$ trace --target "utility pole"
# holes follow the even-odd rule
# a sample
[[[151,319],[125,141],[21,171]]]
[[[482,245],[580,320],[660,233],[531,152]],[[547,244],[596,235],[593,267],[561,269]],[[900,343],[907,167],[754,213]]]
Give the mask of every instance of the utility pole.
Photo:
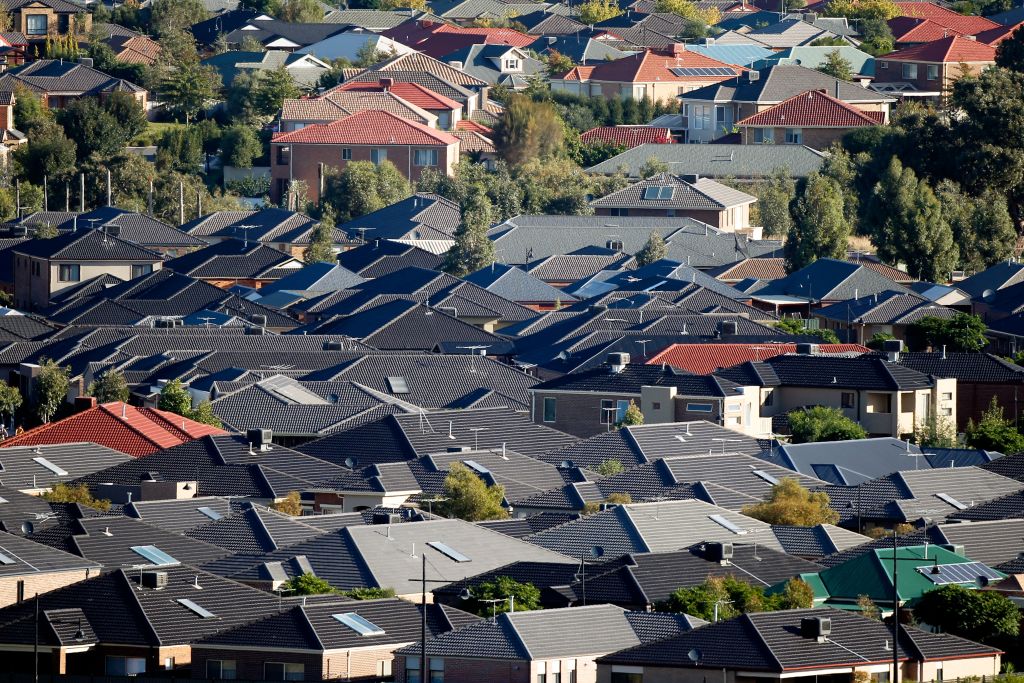
[[[183,225],[185,223],[184,212],[184,194],[183,181],[179,181],[179,225]]]
[[[39,662],[38,658],[39,642],[39,618],[40,614],[39,605],[39,596],[37,592],[35,598],[34,621],[34,641],[33,648],[34,670],[34,683],[38,683],[39,679]]]
[[[897,540],[897,531],[894,526],[893,533],[893,568],[893,648],[893,683],[899,683],[899,647],[898,643],[899,625],[899,602],[897,568],[898,565],[897,558],[898,545]]]
[[[44,174],[44,204],[43,208],[44,212],[48,210],[48,177]]]
[[[421,552],[421,579],[409,579],[409,581],[421,583],[421,624],[420,643],[421,647],[420,664],[420,679],[421,683],[428,683],[429,679],[428,662],[426,644],[427,640],[426,633],[427,616],[426,587],[427,583],[448,583],[447,581],[441,580],[428,580],[426,577],[426,553],[427,543],[424,543]]]
[[[85,213],[85,174],[81,172],[80,177],[80,209],[79,213]]]
[[[112,190],[111,173],[109,168],[106,173],[107,187],[107,199],[106,204],[108,207],[112,206]]]

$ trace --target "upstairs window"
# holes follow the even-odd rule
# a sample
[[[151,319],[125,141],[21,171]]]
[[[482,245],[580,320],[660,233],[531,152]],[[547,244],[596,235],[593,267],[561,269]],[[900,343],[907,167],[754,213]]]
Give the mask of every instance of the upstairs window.
[[[927,65],[927,80],[937,80],[939,77],[939,69],[938,65]]]
[[[438,166],[438,151],[435,149],[417,149],[414,154],[414,165],[419,167],[434,166]]]
[[[754,128],[754,144],[774,144],[774,130],[771,128]]]
[[[785,142],[788,144],[802,144],[802,129],[786,129],[785,138]]]
[[[290,162],[290,146],[279,146],[277,149],[277,165],[288,165]]]
[[[38,15],[28,15],[26,18],[26,33],[29,35],[46,35],[48,32],[48,15],[40,14]]]
[[[918,64],[913,64],[905,63],[902,67],[903,78],[909,80],[916,80],[918,77]]]
[[[63,264],[59,266],[59,280],[62,282],[77,282],[81,280],[80,265],[78,264]]]
[[[379,165],[387,160],[387,149],[383,148],[373,148],[370,153],[371,161],[374,165]]]

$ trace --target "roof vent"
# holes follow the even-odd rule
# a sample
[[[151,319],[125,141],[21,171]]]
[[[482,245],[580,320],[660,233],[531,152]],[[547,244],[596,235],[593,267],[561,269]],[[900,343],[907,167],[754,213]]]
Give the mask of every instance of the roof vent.
[[[796,343],[796,353],[802,355],[816,355],[819,350],[819,345],[812,343]]]
[[[883,350],[886,354],[887,358],[890,362],[899,362],[901,353],[903,349],[903,341],[898,339],[892,339],[883,341]]]
[[[324,342],[324,350],[329,351],[344,351],[344,342],[341,340],[329,340]]]

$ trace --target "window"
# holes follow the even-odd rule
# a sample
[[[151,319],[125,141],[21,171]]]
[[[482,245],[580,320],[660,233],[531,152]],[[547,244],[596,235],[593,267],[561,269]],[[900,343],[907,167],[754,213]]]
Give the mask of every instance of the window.
[[[207,660],[206,669],[206,674],[207,678],[213,679],[232,680],[236,678],[236,660]]]
[[[786,129],[785,136],[785,140],[786,144],[802,144],[802,129]]]
[[[754,144],[774,144],[774,130],[771,128],[754,128]]]
[[[686,412],[693,412],[710,413],[713,411],[713,407],[711,403],[686,403]]]
[[[379,165],[387,160],[387,150],[383,148],[373,148],[370,153],[371,161],[374,165]]]
[[[622,421],[628,408],[629,404],[629,400],[614,400],[606,399],[601,401],[601,424],[613,424]]]
[[[941,408],[939,412],[943,416],[948,417],[952,416],[953,412],[952,408],[946,407],[945,408]]]
[[[342,160],[352,160],[352,148],[342,148]]]
[[[660,410],[661,408],[661,403],[659,402],[652,402],[652,409],[655,410]]]
[[[437,124],[439,129],[444,130],[448,130],[451,126],[452,115],[450,111],[437,112],[438,119]]]
[[[611,216],[617,216],[621,217],[628,216],[629,212],[628,208],[613,208],[609,211]]]
[[[545,397],[543,400],[543,422],[553,423],[556,422],[557,416],[557,399],[553,397]]]
[[[62,282],[76,282],[80,281],[81,274],[80,271],[80,265],[76,264],[61,264],[59,267],[59,280]]]
[[[414,151],[414,165],[419,167],[430,166],[438,166],[438,151],[435,149],[420,149]]]
[[[855,392],[842,392],[841,397],[841,402],[842,408],[847,409],[853,409],[855,406]]]
[[[939,76],[939,69],[938,65],[927,65],[927,80],[937,80]]]
[[[304,664],[300,663],[289,663],[267,662],[264,666],[264,678],[267,680],[295,680],[300,681],[304,680]]]
[[[520,69],[520,60],[511,58],[503,60],[503,71],[512,71]]]
[[[871,678],[874,683],[888,683],[890,679],[889,672],[880,672],[871,674]]]
[[[952,400],[953,396],[952,392],[942,392],[941,395],[941,400]]]
[[[392,660],[388,659],[389,660],[378,660],[376,668],[378,678],[379,677],[392,677],[393,673],[392,666]]]
[[[888,69],[889,65],[887,61],[882,61],[880,62],[879,63],[879,67],[882,69]]]
[[[542,673],[536,675],[536,683],[547,683],[547,678],[546,674]]]
[[[46,35],[48,32],[48,19],[47,15],[28,15],[26,18],[27,35]]]
[[[24,601],[25,589],[25,584],[24,580],[17,580],[17,594],[16,600],[19,604]]]
[[[173,670],[175,663],[175,657],[165,657],[163,665],[165,670]]]
[[[903,64],[902,69],[903,78],[909,80],[916,80],[918,77],[918,68],[917,64]]]
[[[724,106],[716,106],[715,109],[716,124],[719,124],[719,126],[726,123],[726,110]]]
[[[643,683],[643,673],[629,673],[612,671],[610,681],[612,683]]]
[[[147,275],[153,272],[153,264],[132,264],[131,276],[133,279],[145,275]]]
[[[277,149],[277,165],[288,165],[290,162],[290,146],[279,146]]]
[[[769,389],[765,390],[764,389],[762,402],[763,406],[772,406],[774,401],[774,389]]]
[[[410,656],[405,658],[406,680],[407,683],[422,683],[422,678],[420,668],[421,663],[419,657]]]
[[[690,105],[690,127],[696,130],[711,129],[711,106],[703,105]]]
[[[116,656],[108,655],[105,661],[105,674],[108,676],[136,676],[146,672],[146,659],[139,657]]]
[[[671,186],[650,186],[645,188],[642,197],[645,200],[671,200],[674,194],[675,188]]]
[[[429,661],[429,679],[428,683],[443,683],[444,679],[444,660],[441,658],[431,658]]]

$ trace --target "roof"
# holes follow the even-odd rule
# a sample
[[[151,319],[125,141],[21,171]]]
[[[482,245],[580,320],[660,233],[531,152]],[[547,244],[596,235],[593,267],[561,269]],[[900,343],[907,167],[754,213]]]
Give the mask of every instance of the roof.
[[[148,524],[176,533],[182,533],[194,527],[201,526],[209,523],[214,515],[227,516],[232,514],[233,508],[229,499],[215,496],[198,496],[194,498],[179,499],[134,500],[123,505],[121,509],[124,515],[142,520]]]
[[[414,82],[393,82],[386,87],[381,81],[351,81],[342,84],[335,90],[328,94],[328,97],[335,92],[344,91],[369,91],[386,90],[405,101],[425,110],[459,110],[463,108],[463,104],[435,92],[424,86]]]
[[[996,47],[982,42],[954,35],[922,44],[908,47],[879,57],[879,59],[897,61],[915,61],[941,63],[974,63],[978,62],[989,63],[994,63]]]
[[[353,239],[365,239],[367,244],[359,248],[359,255],[364,259],[371,259],[371,263],[390,254],[400,255],[413,251],[411,247],[403,247],[382,240],[405,239],[450,239],[461,222],[461,211],[457,203],[433,193],[416,193],[408,197],[375,211],[362,215],[339,226]],[[342,253],[339,262],[350,268],[360,270],[366,265],[356,266],[349,261],[357,256],[352,250]],[[378,273],[367,277],[378,276],[385,273]],[[410,261],[409,266],[419,265]]]
[[[70,260],[77,261],[130,261],[152,263],[161,261],[162,257],[158,254],[119,237],[111,235],[106,231],[81,228],[76,231],[70,232],[48,239],[36,239],[21,243],[14,248],[14,252],[38,258],[60,261]]]
[[[56,422],[45,424],[2,441],[0,448],[54,444],[70,444],[90,441],[127,454],[139,457],[210,434],[224,434],[222,430],[164,411],[151,408],[139,408],[120,402],[113,402],[99,405]]]
[[[718,82],[734,77],[744,69],[681,48],[670,54],[648,50],[612,61],[601,63],[591,69],[585,78],[589,80],[620,82],[673,82],[693,84]]]
[[[926,2],[912,0],[895,3],[899,9],[900,15],[893,22],[903,17],[923,19],[953,30],[964,35],[971,35],[996,26],[996,22],[989,18],[973,15],[965,15],[933,2]],[[894,33],[899,37],[894,28]]]
[[[840,55],[850,63],[854,74],[873,77],[876,73],[876,62],[875,57],[850,45],[842,46],[796,46],[772,53],[755,62],[755,68],[762,68],[773,62],[788,64],[795,64],[814,69],[821,67],[826,61],[830,53],[838,51]]]
[[[16,577],[25,578],[33,575],[67,571],[84,570],[89,573],[99,570],[100,564],[75,555],[0,530],[0,553],[12,561],[0,563],[0,578]]]
[[[597,127],[584,132],[579,136],[582,143],[589,144],[600,141],[632,148],[642,144],[654,143],[658,144],[671,143],[671,131],[666,128],[657,128],[641,125],[606,126]]]
[[[737,388],[732,382],[707,375],[697,375],[663,366],[636,364],[629,364],[617,372],[606,366],[565,375],[534,386],[532,391],[544,393],[552,392],[563,393],[591,392],[640,395],[642,386],[674,386],[680,396],[725,398],[734,395]]]
[[[20,223],[29,226],[45,223],[53,225],[62,231],[73,231],[78,227],[94,227],[98,229],[106,228],[109,235],[113,234],[121,239],[149,249],[170,248],[190,248],[206,245],[203,240],[193,237],[178,229],[165,224],[146,214],[128,211],[117,207],[98,207],[81,215],[73,212],[40,211],[26,216]],[[116,230],[109,229],[116,225]]]
[[[909,291],[878,272],[864,265],[841,260],[827,259],[819,259],[782,279],[771,281],[754,293],[754,298],[767,296],[782,295],[811,299],[815,301],[841,301],[891,292],[905,293]]]
[[[667,173],[662,173],[590,202],[592,207],[599,208],[621,207],[651,209],[720,210],[756,202],[756,197],[706,178],[698,178],[694,183]],[[662,187],[667,189],[657,193]]]
[[[53,93],[94,94],[114,92],[145,93],[145,89],[126,80],[113,77],[89,66],[77,62],[42,59],[6,72],[0,76],[0,91],[10,91],[21,85],[36,93]]]
[[[749,361],[759,361],[778,355],[798,352],[796,343],[778,342],[759,344],[710,343],[706,344],[673,344],[648,360],[648,365],[667,364],[697,374],[707,374],[723,368],[727,368]],[[854,344],[819,344],[817,349],[819,354],[857,354],[870,352],[869,348]]]
[[[755,81],[743,77],[689,91],[679,97],[684,101],[745,102],[756,102],[760,104],[771,104],[778,103],[809,90],[822,90],[848,103],[888,103],[894,101],[889,97],[854,83],[846,82],[810,68],[793,64],[773,64],[759,71],[760,75]]]
[[[822,356],[799,354],[786,354],[771,357],[762,362],[750,362],[717,372],[718,376],[742,383],[749,381],[748,373],[751,369],[761,379],[754,382],[763,386],[791,386],[841,388],[855,388],[859,390],[902,391],[934,387],[934,378],[873,355],[864,355],[856,357]]]
[[[0,451],[0,463],[3,467],[3,481],[5,486],[20,490],[35,490],[49,487],[58,482],[66,482],[133,459],[128,455],[94,443],[63,443],[52,445],[8,447]],[[39,462],[40,456],[56,467],[52,469]],[[57,469],[67,474],[57,474]]]
[[[274,135],[273,143],[335,144],[386,145],[448,145],[457,143],[458,139],[447,133],[430,128],[422,124],[402,118],[390,112],[379,110],[366,110],[326,124],[313,124],[292,132]]]
[[[295,244],[308,244],[311,234],[319,222],[304,214],[274,207],[268,207],[257,210],[243,211],[218,211],[198,217],[182,225],[182,230],[197,237],[205,237],[232,238],[262,242],[279,242]],[[335,241],[342,236],[335,233]]]
[[[644,144],[621,153],[589,168],[588,172],[612,175],[623,169],[627,176],[634,178],[639,176],[639,169],[653,156],[668,165],[670,173],[681,174],[688,173],[698,174],[703,177],[724,178],[765,178],[782,169],[793,177],[802,178],[819,170],[824,160],[823,154],[803,145],[730,145],[713,143],[696,145],[662,145]]]
[[[882,120],[821,91],[810,90],[805,93],[798,94],[778,104],[758,112],[737,122],[736,126],[761,126],[765,127],[782,126],[848,128],[879,125]]]
[[[577,300],[563,291],[548,284],[532,273],[527,272],[520,268],[503,264],[493,264],[467,276],[464,279],[504,298],[519,303],[546,303],[551,304],[573,302]]]
[[[934,303],[914,293],[883,292],[883,293],[835,303],[817,310],[813,314],[821,318],[839,321],[870,324],[907,325],[926,317],[952,319],[958,312],[954,310]]]

